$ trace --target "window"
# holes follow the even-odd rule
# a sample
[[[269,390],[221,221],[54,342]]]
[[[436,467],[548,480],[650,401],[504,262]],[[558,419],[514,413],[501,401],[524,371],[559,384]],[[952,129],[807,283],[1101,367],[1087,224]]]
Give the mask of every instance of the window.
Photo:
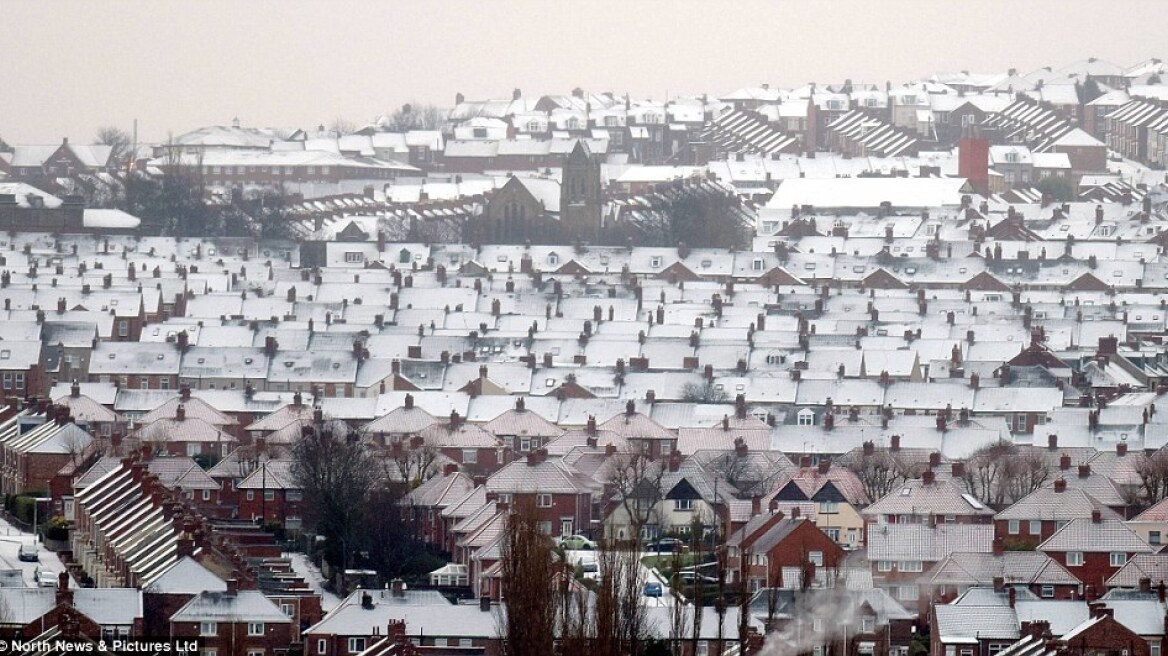
[[[286,501],[293,502],[298,502],[302,501],[303,497],[303,492],[300,490],[285,490],[285,497]]]
[[[254,499],[254,490],[247,490],[246,493],[246,500],[251,501],[255,500]]]
[[[15,381],[15,387],[17,390],[21,390],[25,388],[25,374],[22,372],[17,372],[14,379]]]
[[[862,617],[861,620],[861,631],[864,633],[872,633],[875,628],[875,618],[869,617]]]
[[[897,597],[902,600],[907,601],[916,601],[919,596],[919,591],[916,585],[904,585],[898,587],[898,592]]]
[[[348,651],[351,653],[358,653],[365,650],[366,639],[363,637],[350,637],[348,640]]]
[[[1037,520],[1031,520],[1029,523],[1029,531],[1030,535],[1037,536],[1041,536],[1041,521]]]
[[[1041,587],[1041,597],[1049,599],[1054,597],[1054,586],[1047,585]]]
[[[144,378],[139,381],[140,389],[146,390],[150,390],[150,382],[148,378]]]
[[[877,564],[877,572],[890,572],[892,569],[892,562],[888,560],[880,560]]]
[[[659,268],[662,264],[662,258],[659,256],[653,256],[651,259],[650,266],[653,268]]]
[[[552,529],[552,523],[549,521],[541,521],[537,523],[537,532],[543,535],[551,535]]]
[[[840,528],[824,528],[823,531],[829,538],[836,542],[840,541]]]
[[[907,560],[905,561],[900,561],[899,571],[903,572],[923,572],[923,562],[918,560]]]
[[[217,636],[218,632],[217,623],[213,621],[205,621],[200,623],[199,628],[199,635],[204,637],[209,636]]]
[[[1149,544],[1154,545],[1161,545],[1161,531],[1149,531],[1148,538]]]
[[[265,627],[264,623],[260,622],[248,622],[248,636],[263,636],[265,632]]]
[[[205,501],[211,501],[211,489],[204,489],[201,494],[202,500]]]
[[[693,511],[693,499],[674,499],[674,509],[677,511]]]
[[[752,271],[763,271],[765,263],[763,259],[759,258],[755,258],[752,263]]]
[[[465,464],[473,464],[477,463],[477,449],[462,449],[462,462]]]
[[[803,410],[798,413],[798,426],[809,426],[814,425],[814,413],[810,410]]]
[[[119,320],[118,325],[118,337],[127,337],[129,334],[129,325],[127,320]]]
[[[247,652],[247,656],[265,656],[265,651],[262,649],[249,649]]]
[[[1127,555],[1123,552],[1112,552],[1110,555],[1110,566],[1115,567],[1121,567],[1125,565],[1127,561]]]
[[[364,254],[361,252],[350,251],[345,253],[344,258],[345,263],[362,263],[364,260]]]
[[[552,494],[547,494],[542,493],[537,495],[536,500],[537,501],[536,506],[542,508],[548,508],[552,507]]]
[[[838,512],[838,503],[834,501],[827,501],[819,503],[819,514],[834,514]]]
[[[281,604],[281,609],[283,613],[289,617],[295,617],[295,606],[292,604],[286,604]]]
[[[1071,551],[1066,553],[1066,566],[1082,566],[1084,561],[1083,553],[1079,551]]]
[[[817,567],[822,567],[824,559],[823,558],[823,551],[810,551],[808,555],[808,561]]]
[[[1008,521],[1008,532],[1012,535],[1016,535],[1020,533],[1020,521],[1012,519]]]
[[[264,501],[275,501],[275,490],[264,490]]]
[[[3,373],[3,389],[8,390],[12,389],[12,381],[13,381],[11,373]]]

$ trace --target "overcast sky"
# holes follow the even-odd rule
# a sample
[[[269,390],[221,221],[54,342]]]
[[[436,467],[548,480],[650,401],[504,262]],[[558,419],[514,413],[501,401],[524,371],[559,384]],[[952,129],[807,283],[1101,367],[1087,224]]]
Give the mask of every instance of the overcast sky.
[[[943,70],[999,71],[1013,66],[1024,72],[1093,56],[1124,65],[1167,54],[1168,0],[976,0],[968,3],[939,0],[579,0],[573,3],[550,0],[353,0],[342,2],[287,2],[200,0],[137,2],[30,0],[4,3],[0,40],[0,136],[13,143],[54,143],[64,136],[89,142],[99,125],[129,127],[137,117],[142,140],[160,140],[199,126],[228,123],[237,115],[245,125],[312,127],[342,117],[362,124],[412,99],[451,106],[456,91],[473,98],[506,97],[516,86],[528,94],[565,93],[574,87],[660,98],[689,93],[721,93],[764,82],[782,85],[853,80],[857,82],[901,81]]]

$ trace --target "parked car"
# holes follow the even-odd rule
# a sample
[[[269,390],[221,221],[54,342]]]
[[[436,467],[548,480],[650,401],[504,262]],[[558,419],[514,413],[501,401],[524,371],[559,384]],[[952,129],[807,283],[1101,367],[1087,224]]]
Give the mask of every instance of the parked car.
[[[582,575],[584,579],[598,581],[600,577],[598,561],[590,561],[581,563]]]
[[[660,583],[654,582],[648,582],[644,584],[643,591],[644,596],[659,598],[663,596],[663,589]]]
[[[36,583],[38,587],[53,588],[58,586],[58,574],[48,569],[44,569],[38,568],[35,573]]]
[[[556,542],[559,547],[568,550],[595,550],[597,547],[597,543],[583,536],[577,535],[567,535],[559,537]]]
[[[645,550],[651,553],[679,553],[685,551],[686,547],[685,543],[681,540],[676,538],[661,538],[647,544]]]
[[[22,543],[19,548],[18,557],[19,560],[25,562],[36,562],[39,560],[37,550],[37,545],[34,543]]]
[[[717,583],[717,579],[713,577],[702,575],[696,572],[686,570],[688,571],[679,571],[677,575],[680,582],[686,585],[693,585],[699,583],[704,585],[707,584]]]

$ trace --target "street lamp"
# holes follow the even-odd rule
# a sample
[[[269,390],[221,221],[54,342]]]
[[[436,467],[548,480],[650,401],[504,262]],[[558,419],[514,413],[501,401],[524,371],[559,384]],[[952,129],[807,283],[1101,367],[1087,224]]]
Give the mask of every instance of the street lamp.
[[[34,537],[34,544],[39,540],[38,525],[37,519],[38,519],[39,504],[42,502],[50,502],[52,499],[48,497],[33,497],[34,506],[32,530]]]

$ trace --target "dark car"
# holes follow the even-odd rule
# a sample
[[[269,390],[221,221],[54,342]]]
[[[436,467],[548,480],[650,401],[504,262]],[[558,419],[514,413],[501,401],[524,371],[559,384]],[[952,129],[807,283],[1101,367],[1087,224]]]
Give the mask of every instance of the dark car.
[[[661,584],[656,582],[648,582],[644,584],[643,591],[644,596],[659,598],[663,596],[663,589]]]
[[[20,546],[18,554],[18,560],[26,562],[37,562],[38,560],[37,548],[35,543],[25,543]]]
[[[661,538],[646,545],[646,551],[652,553],[679,553],[685,551],[685,543],[677,538]]]

